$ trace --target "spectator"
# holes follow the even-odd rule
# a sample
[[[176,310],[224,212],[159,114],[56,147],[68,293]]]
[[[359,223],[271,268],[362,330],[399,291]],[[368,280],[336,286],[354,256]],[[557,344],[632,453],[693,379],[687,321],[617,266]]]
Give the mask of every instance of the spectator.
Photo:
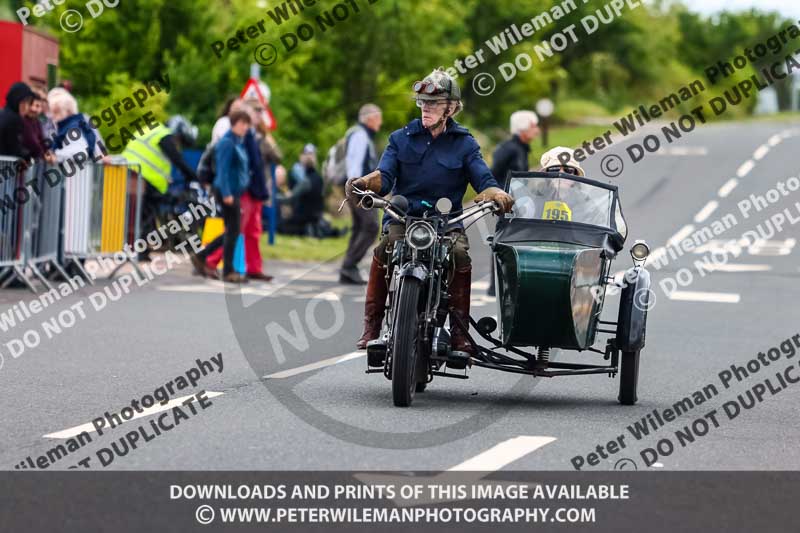
[[[63,162],[81,152],[87,153],[93,160],[101,154],[105,155],[105,149],[100,143],[100,138],[95,129],[91,128],[83,115],[79,113],[77,101],[69,92],[61,88],[55,88],[48,93],[48,102],[56,129],[56,134],[53,139],[53,149],[58,162]],[[68,139],[67,134],[73,130],[77,130],[81,134],[76,140]]]
[[[43,134],[48,144],[48,148],[51,148],[51,139],[56,135],[56,128],[51,116],[48,101],[48,97],[46,92],[40,89],[34,89],[34,91],[37,95],[41,103],[41,111],[39,116],[39,120],[43,130]]]
[[[28,114],[23,117],[24,123],[23,143],[33,159],[40,160],[45,160],[51,164],[55,163],[55,156],[49,147],[49,142],[46,140],[40,116],[43,112],[44,107],[42,101],[42,97],[37,94],[29,106]]]
[[[539,134],[538,117],[534,111],[519,110],[510,116],[510,130],[512,137],[499,145],[493,153],[492,173],[501,188],[505,188],[505,181],[509,171],[526,171],[530,168],[529,163],[530,144]],[[495,283],[494,264],[493,260],[490,264],[490,279],[487,293],[490,297],[495,295]]]
[[[217,142],[230,130],[231,126],[229,115],[233,112],[241,110],[243,103],[241,99],[237,97],[230,97],[224,104],[222,112],[212,129],[212,134],[211,143],[214,144]]]
[[[221,207],[225,229],[224,233],[193,258],[193,262],[198,270],[202,271],[207,257],[222,246],[224,260],[223,281],[243,284],[247,279],[234,271],[234,257],[236,245],[240,231],[241,214],[240,209],[240,198],[247,189],[250,180],[248,155],[244,146],[244,139],[251,125],[251,117],[246,111],[235,111],[230,115],[231,128],[217,143],[215,151],[216,173],[213,186],[217,202]]]
[[[0,113],[0,155],[29,159],[31,152],[24,146],[23,139],[25,127],[24,117],[28,114],[30,106],[36,95],[26,83],[18,82],[13,84],[6,95],[6,106]]]
[[[535,112],[522,110],[512,114],[510,118],[510,130],[512,137],[499,145],[494,152],[493,159],[492,173],[500,186],[504,187],[506,177],[509,171],[526,171],[530,168],[529,163],[530,144],[539,134],[538,124],[539,120]]]
[[[249,180],[247,188],[240,198],[242,214],[241,228],[244,238],[246,265],[246,275],[248,279],[269,282],[274,278],[263,273],[263,262],[260,251],[260,241],[262,230],[261,214],[264,202],[269,198],[266,181],[265,168],[254,127],[248,127],[243,139],[243,146],[248,158],[248,170]],[[230,102],[231,115],[244,112],[250,117],[250,124],[254,123],[255,111],[241,100],[237,99]],[[208,275],[214,275],[221,256],[219,251],[207,256],[205,267],[201,271]],[[230,129],[231,118],[226,116],[220,118],[215,125],[212,134],[212,144],[214,134],[225,134],[225,128]]]
[[[359,111],[358,124],[359,128],[348,137],[346,152],[347,178],[352,179],[367,175],[377,167],[378,159],[374,139],[382,124],[382,113],[380,108],[373,104],[365,104]],[[361,285],[366,284],[358,269],[358,265],[374,242],[379,230],[377,210],[366,210],[358,208],[358,199],[354,197],[348,199],[353,223],[351,235],[345,257],[340,272],[340,283]]]
[[[297,235],[320,236],[319,228],[324,212],[324,181],[317,169],[317,150],[313,144],[307,144],[303,149],[298,162],[291,168],[290,179],[291,190],[287,196],[292,208],[292,216],[280,226],[281,233]]]

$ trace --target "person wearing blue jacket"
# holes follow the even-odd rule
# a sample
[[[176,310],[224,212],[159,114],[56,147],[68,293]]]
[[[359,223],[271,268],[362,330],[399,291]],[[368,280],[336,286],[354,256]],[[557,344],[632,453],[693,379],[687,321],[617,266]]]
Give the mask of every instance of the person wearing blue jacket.
[[[492,200],[508,212],[513,204],[513,198],[499,188],[498,184],[484,160],[477,142],[467,129],[452,118],[463,109],[460,90],[455,80],[441,67],[412,86],[417,105],[421,110],[421,118],[392,133],[377,170],[363,177],[349,180],[345,189],[349,197],[354,188],[371,191],[382,196],[391,193],[405,196],[409,202],[409,216],[420,216],[441,198],[449,198],[454,206],[461,206],[469,183],[479,194],[475,201]],[[357,349],[364,349],[368,341],[378,338],[383,318],[387,294],[386,269],[389,245],[405,237],[405,227],[385,215],[383,237],[375,250],[367,288],[364,332],[357,344]],[[473,349],[466,337],[466,332],[453,327],[453,316],[458,316],[463,323],[469,324],[471,261],[468,254],[469,244],[463,227],[455,230],[455,242],[453,250],[453,280],[450,286],[451,341],[453,350],[473,354]]]
[[[234,257],[236,245],[240,232],[241,209],[240,202],[242,194],[246,192],[250,183],[249,159],[244,144],[244,139],[251,124],[250,115],[244,111],[236,111],[230,115],[231,128],[219,141],[215,148],[216,173],[213,184],[217,204],[221,206],[225,232],[211,243],[195,257],[195,267],[202,269],[207,256],[222,245],[224,262],[223,273],[223,281],[238,283],[246,282],[246,278],[234,271]]]

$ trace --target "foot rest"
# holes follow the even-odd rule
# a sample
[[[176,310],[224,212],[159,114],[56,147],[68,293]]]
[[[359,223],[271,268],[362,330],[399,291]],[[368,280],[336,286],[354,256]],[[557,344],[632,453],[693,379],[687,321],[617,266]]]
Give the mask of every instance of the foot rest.
[[[387,351],[387,344],[381,339],[375,339],[367,343],[367,361],[369,367],[383,367]]]

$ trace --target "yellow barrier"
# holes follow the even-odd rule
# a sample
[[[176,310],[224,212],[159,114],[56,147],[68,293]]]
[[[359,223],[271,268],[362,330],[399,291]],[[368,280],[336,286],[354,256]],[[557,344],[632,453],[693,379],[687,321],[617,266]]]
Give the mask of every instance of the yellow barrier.
[[[127,196],[128,166],[115,166],[107,165],[104,170],[101,236],[101,253],[113,253],[122,250],[125,240]]]
[[[208,217],[205,221],[201,242],[204,247],[224,233],[224,223],[222,217]]]

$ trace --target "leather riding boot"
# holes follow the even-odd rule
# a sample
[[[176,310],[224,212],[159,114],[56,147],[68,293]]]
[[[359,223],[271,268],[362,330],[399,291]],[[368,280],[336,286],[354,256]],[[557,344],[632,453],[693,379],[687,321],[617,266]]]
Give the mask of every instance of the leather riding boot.
[[[386,266],[381,264],[373,255],[366,295],[364,323],[364,331],[362,336],[357,343],[356,348],[360,350],[366,348],[367,342],[379,338],[381,327],[384,316],[388,287],[386,276]]]
[[[457,326],[453,316],[457,315],[466,328],[469,329],[470,292],[471,288],[471,267],[456,271],[450,287],[450,322],[451,342],[452,350],[457,351],[466,352],[473,356],[475,355],[475,350],[462,329]]]

